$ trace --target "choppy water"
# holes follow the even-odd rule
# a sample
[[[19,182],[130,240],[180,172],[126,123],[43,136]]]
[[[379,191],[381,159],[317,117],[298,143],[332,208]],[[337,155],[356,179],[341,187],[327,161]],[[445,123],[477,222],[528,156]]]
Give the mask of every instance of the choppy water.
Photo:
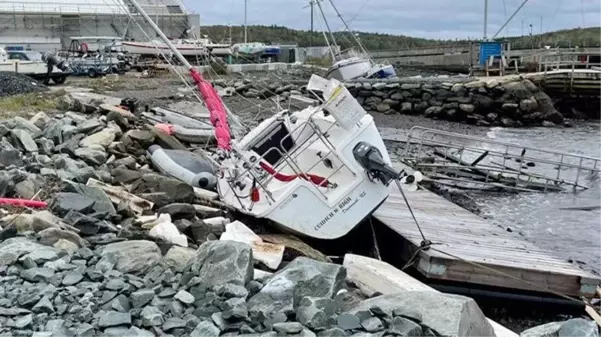
[[[483,211],[482,215],[489,217],[496,223],[520,233],[528,240],[543,248],[549,249],[559,256],[580,265],[585,269],[601,273],[601,211],[597,209],[586,211],[560,209],[566,207],[597,206],[601,205],[601,185],[597,176],[586,175],[579,180],[590,188],[581,192],[520,194],[508,196],[478,196],[476,200]],[[548,128],[516,129],[494,128],[487,133],[487,137],[512,143],[570,153],[576,153],[593,157],[601,158],[601,132],[599,123],[580,123],[571,128]]]

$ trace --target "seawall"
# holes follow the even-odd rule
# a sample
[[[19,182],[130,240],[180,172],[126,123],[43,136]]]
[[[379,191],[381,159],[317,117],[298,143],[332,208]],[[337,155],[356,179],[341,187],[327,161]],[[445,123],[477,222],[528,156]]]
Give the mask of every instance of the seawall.
[[[422,115],[429,118],[442,119],[484,126],[515,126],[538,125],[550,126],[564,123],[564,116],[556,110],[550,97],[531,81],[526,79],[520,79],[502,82],[496,79],[478,80],[445,78],[447,79],[410,79],[394,81],[365,82],[367,81],[345,83],[346,87],[367,111],[389,114],[397,113],[415,115]]]

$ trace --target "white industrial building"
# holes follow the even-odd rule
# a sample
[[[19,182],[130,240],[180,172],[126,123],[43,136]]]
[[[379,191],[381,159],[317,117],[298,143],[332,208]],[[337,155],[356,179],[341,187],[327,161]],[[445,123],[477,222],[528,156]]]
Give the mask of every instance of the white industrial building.
[[[70,37],[81,36],[108,36],[143,41],[156,38],[156,34],[143,19],[129,0],[0,0],[0,46],[22,46],[33,50],[44,51],[55,51],[69,47]],[[175,38],[180,38],[187,34],[199,36],[199,15],[188,10],[180,0],[136,0],[146,13],[154,20],[167,36]]]

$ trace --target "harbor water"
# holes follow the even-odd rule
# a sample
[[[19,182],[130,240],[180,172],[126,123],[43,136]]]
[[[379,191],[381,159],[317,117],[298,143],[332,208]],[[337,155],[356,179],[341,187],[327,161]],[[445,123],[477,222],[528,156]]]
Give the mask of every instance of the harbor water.
[[[581,192],[543,193],[523,193],[498,196],[480,194],[474,197],[484,216],[489,218],[495,224],[517,233],[538,246],[553,252],[558,256],[597,274],[601,273],[601,212],[599,208],[601,201],[601,184],[598,175],[586,174],[579,181],[589,188]],[[599,158],[601,154],[601,137],[600,124],[596,122],[579,122],[571,128],[533,128],[523,129],[491,128],[485,137],[512,143]]]

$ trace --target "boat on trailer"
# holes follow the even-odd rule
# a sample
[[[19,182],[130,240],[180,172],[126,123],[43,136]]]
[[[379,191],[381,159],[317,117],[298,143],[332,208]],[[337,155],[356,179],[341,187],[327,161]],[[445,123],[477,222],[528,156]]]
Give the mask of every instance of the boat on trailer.
[[[124,50],[133,55],[146,55],[161,56],[164,54],[169,54],[173,52],[171,48],[163,41],[152,40],[154,41],[146,42],[122,41],[121,44]],[[170,42],[180,54],[187,57],[196,56],[205,56],[209,53],[206,46],[191,41],[177,40],[172,41],[174,42]]]
[[[389,183],[399,178],[399,173],[392,168],[387,150],[372,118],[350,94],[343,83],[334,79],[326,80],[313,74],[307,89],[319,98],[319,104],[299,111],[283,110],[262,122],[239,139],[231,140],[227,115],[231,115],[214,88],[185,58],[170,42],[134,0],[132,2],[178,59],[187,67],[209,112],[218,150],[211,155],[215,164],[216,188],[221,201],[242,212],[258,218],[268,219],[288,231],[320,239],[335,239],[345,235],[378,208],[389,195]],[[196,179],[187,171],[186,180],[205,188],[208,180],[206,176]]]

